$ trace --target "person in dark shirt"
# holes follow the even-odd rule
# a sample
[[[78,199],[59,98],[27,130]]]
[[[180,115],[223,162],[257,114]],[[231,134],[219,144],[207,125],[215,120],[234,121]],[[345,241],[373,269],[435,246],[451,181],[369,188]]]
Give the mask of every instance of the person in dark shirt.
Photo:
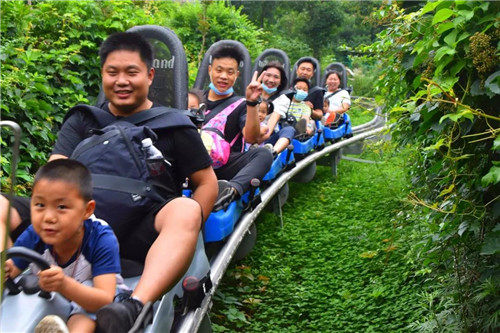
[[[211,111],[224,103],[236,108],[227,117],[224,133],[225,140],[229,143],[234,141],[229,158],[226,164],[214,169],[218,179],[229,182],[220,186],[225,188],[219,195],[213,209],[217,211],[228,206],[230,202],[239,197],[250,189],[252,178],[262,179],[271,167],[273,157],[270,151],[261,147],[244,152],[243,140],[248,143],[252,144],[258,141],[260,133],[260,122],[258,116],[258,106],[262,90],[262,81],[264,73],[257,77],[257,72],[255,72],[251,81],[246,90],[246,99],[233,97],[234,93],[233,86],[239,74],[238,65],[243,58],[239,50],[230,46],[222,45],[212,50],[212,61],[208,68],[209,75],[211,80],[208,90],[205,94],[207,103],[206,123],[214,116]],[[225,108],[220,107],[216,114],[222,112]]]
[[[316,120],[321,120],[323,116],[323,100],[324,90],[321,88],[316,86],[311,88],[305,101],[309,105],[312,110],[311,117]],[[308,57],[304,57],[298,62],[296,70],[296,76],[305,78],[311,80],[316,70],[316,65],[314,61]]]
[[[192,198],[176,197],[167,199],[153,212],[137,223],[136,227],[123,237],[118,236],[122,256],[144,259],[144,270],[138,283],[131,295],[117,298],[117,301],[102,308],[97,312],[97,328],[105,332],[126,332],[131,328],[147,302],[154,302],[175,285],[189,267],[195,250],[198,236],[203,221],[210,213],[217,195],[217,179],[211,166],[212,162],[195,127],[176,127],[155,131],[158,137],[155,144],[165,157],[174,161],[174,176],[182,184],[188,176],[193,192]],[[148,98],[148,93],[154,77],[152,46],[138,33],[122,32],[111,35],[102,43],[99,53],[101,62],[102,88],[108,101],[100,107],[113,115],[118,119],[130,116],[140,112],[146,112],[155,105]],[[70,157],[76,146],[83,140],[92,134],[88,131],[93,128],[100,128],[93,117],[86,113],[76,112],[66,119],[60,131],[49,161]],[[29,213],[22,212],[24,205],[18,200],[14,200],[11,224],[12,230],[19,233],[17,229],[29,226]],[[4,196],[0,198],[1,217],[6,215],[8,203]]]

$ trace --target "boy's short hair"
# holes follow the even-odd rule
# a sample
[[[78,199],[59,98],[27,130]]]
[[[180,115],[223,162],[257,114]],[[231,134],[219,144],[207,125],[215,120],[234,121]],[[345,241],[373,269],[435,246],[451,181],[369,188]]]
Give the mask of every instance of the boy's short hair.
[[[142,61],[146,64],[148,70],[152,67],[154,56],[153,48],[147,40],[139,34],[134,32],[118,32],[110,35],[100,46],[99,53],[101,66],[103,66],[109,54],[114,51],[125,50],[127,51],[138,52]]]
[[[305,82],[307,84],[308,88],[309,91],[310,87],[310,84],[311,86],[310,80],[306,79],[308,78],[302,77],[298,77],[294,79],[292,86],[293,89],[297,83],[300,82]]]
[[[298,61],[297,64],[297,69],[303,62],[311,63],[313,67],[313,71],[316,71],[316,64],[312,57],[304,57]]]
[[[87,167],[80,162],[72,159],[57,159],[47,163],[38,170],[35,176],[33,188],[41,180],[45,179],[55,181],[61,181],[76,185],[80,195],[86,203],[92,199],[92,179],[91,174]]]
[[[214,59],[229,58],[235,59],[239,67],[240,64],[243,60],[243,56],[240,50],[237,48],[233,46],[229,45],[224,45],[224,44],[215,47],[211,54],[210,63],[212,63]]]

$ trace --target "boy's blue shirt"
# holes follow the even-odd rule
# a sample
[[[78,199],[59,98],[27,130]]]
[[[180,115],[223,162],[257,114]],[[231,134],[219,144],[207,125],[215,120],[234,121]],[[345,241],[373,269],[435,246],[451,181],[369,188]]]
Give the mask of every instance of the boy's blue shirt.
[[[66,275],[70,276],[81,282],[91,279],[96,276],[100,275],[113,273],[118,274],[121,272],[118,241],[111,228],[103,221],[92,217],[84,221],[85,232],[82,243],[80,257],[77,261],[77,253],[65,264],[62,267]],[[29,248],[39,253],[52,265],[58,265],[55,260],[52,254],[52,246],[44,243],[39,236],[34,230],[31,224],[19,237],[14,244],[14,246],[21,246]],[[16,266],[21,270],[26,269],[28,265],[27,261],[20,259],[13,259]]]

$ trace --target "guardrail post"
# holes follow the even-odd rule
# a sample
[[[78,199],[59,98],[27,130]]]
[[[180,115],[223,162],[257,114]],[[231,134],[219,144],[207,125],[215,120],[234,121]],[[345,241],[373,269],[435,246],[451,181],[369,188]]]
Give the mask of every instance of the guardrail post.
[[[342,155],[342,149],[341,149],[333,151],[330,155],[330,163],[332,175],[335,177],[339,174],[338,173],[337,167],[339,162],[340,162]]]

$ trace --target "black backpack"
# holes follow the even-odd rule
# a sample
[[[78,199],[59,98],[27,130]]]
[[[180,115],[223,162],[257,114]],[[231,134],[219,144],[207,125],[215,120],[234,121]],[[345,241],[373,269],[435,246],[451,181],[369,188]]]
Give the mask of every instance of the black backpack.
[[[189,118],[183,115],[184,111],[163,107],[156,107],[118,120],[110,113],[94,106],[84,105],[78,105],[71,109],[64,119],[76,112],[86,113],[94,117],[101,128],[91,130],[91,136],[80,142],[73,152],[70,158],[78,160],[87,166],[92,174],[93,186],[93,198],[96,202],[95,215],[109,223],[119,239],[129,234],[134,227],[143,220],[148,213],[154,214],[167,199],[180,196],[182,188],[174,178],[170,161],[166,160],[165,164],[166,170],[159,176],[151,177],[146,161],[146,155],[142,148],[142,139],[151,138],[154,144],[157,138],[154,130],[176,127],[189,127],[196,128]]]

